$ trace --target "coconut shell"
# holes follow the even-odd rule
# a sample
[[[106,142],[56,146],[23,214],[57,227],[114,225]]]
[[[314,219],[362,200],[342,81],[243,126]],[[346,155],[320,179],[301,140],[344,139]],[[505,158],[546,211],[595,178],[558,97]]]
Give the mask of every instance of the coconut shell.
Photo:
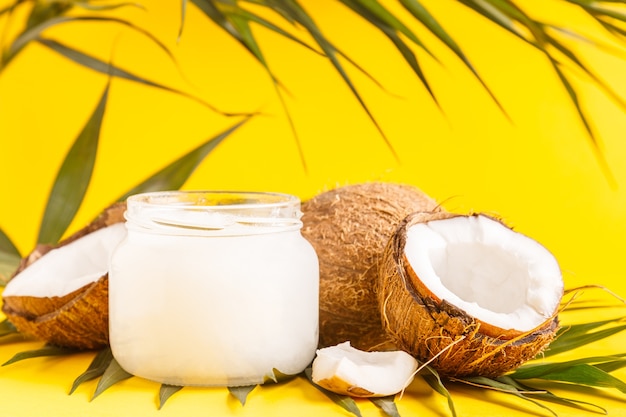
[[[443,376],[453,377],[474,376],[496,377],[514,369],[543,351],[554,338],[559,326],[556,314],[535,329],[527,332],[499,328],[472,317],[457,307],[434,296],[421,282],[411,267],[405,255],[406,230],[414,224],[458,216],[450,213],[415,213],[410,215],[401,223],[386,247],[380,267],[378,300],[381,314],[386,331],[399,348],[413,355],[423,363],[427,362]]]
[[[327,390],[331,391],[338,394],[348,396],[360,398],[364,398],[377,397],[376,394],[361,387],[355,386],[339,377],[333,376],[332,378],[324,379],[316,382],[316,384],[322,387]]]
[[[2,310],[12,324],[21,332],[55,345],[81,349],[93,349],[108,345],[108,273],[99,279],[65,295],[50,297],[18,296],[3,296]],[[39,245],[27,256],[23,258],[12,279],[19,279],[19,273],[46,255],[50,250],[64,246],[100,229],[124,221],[125,203],[116,203],[105,210],[93,221],[56,245]]]
[[[83,287],[63,296],[46,297],[24,296],[6,296],[3,300],[3,312],[8,315],[20,315],[27,319],[32,319],[54,312],[67,304],[82,293],[86,291],[87,287]]]
[[[108,276],[106,275],[98,280],[72,293],[74,296],[60,307],[46,314],[30,317],[15,312],[5,305],[3,311],[9,320],[20,332],[31,335],[48,343],[54,345],[79,349],[96,349],[108,345]],[[31,305],[37,307],[39,303],[45,303],[44,299],[32,300]]]
[[[342,187],[322,193],[303,203],[302,233],[316,250],[320,265],[320,347],[327,347],[347,341],[360,350],[382,350],[395,348],[383,330],[379,313],[375,287],[377,282],[378,264],[388,240],[402,219],[410,213],[417,211],[442,211],[437,202],[414,186],[390,183],[366,183]]]

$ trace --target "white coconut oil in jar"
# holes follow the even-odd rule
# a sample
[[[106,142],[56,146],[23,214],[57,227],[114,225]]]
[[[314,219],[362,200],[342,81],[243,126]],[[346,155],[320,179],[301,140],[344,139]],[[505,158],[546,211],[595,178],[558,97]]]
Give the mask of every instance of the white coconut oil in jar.
[[[299,374],[313,359],[318,341],[318,296],[319,274],[318,260],[313,247],[301,236],[300,201],[294,196],[273,193],[231,192],[171,191],[135,195],[128,198],[126,215],[127,237],[112,255],[109,276],[110,343],[114,358],[129,373],[155,381],[174,385],[237,386],[263,383],[277,370],[285,374]]]

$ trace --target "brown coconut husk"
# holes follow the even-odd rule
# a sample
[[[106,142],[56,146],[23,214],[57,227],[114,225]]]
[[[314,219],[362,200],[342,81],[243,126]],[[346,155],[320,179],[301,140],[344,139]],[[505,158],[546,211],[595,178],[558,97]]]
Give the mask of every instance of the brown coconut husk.
[[[443,376],[453,377],[474,376],[496,377],[514,369],[543,351],[554,338],[559,326],[556,314],[535,329],[525,332],[512,329],[502,329],[476,319],[457,307],[433,295],[421,282],[411,267],[404,253],[407,229],[414,224],[454,217],[459,215],[443,213],[412,213],[400,224],[386,248],[380,264],[378,302],[386,331],[399,348],[413,355],[422,362],[427,362]]]
[[[414,186],[390,183],[366,183],[342,187],[322,193],[303,203],[303,234],[316,250],[320,265],[320,347],[327,347],[349,340],[354,347],[363,350],[383,350],[395,348],[384,331],[379,313],[375,287],[377,282],[378,265],[388,240],[402,219],[410,213],[416,211],[442,211],[437,202]]]
[[[2,308],[9,320],[20,332],[31,335],[52,345],[81,349],[98,349],[108,345],[108,273],[95,282],[83,287],[62,299],[70,298],[60,307],[53,310],[48,313],[29,317],[28,314],[15,313],[8,308]],[[28,297],[33,299],[29,305],[36,309],[40,303],[45,305],[48,301],[43,298]]]
[[[54,345],[80,349],[95,349],[108,345],[108,273],[97,280],[65,295],[49,297],[19,296],[3,296],[2,311],[10,322],[22,333],[33,336]],[[50,250],[64,246],[100,229],[124,221],[125,203],[116,203],[105,210],[93,221],[56,245],[39,245],[28,256],[24,257],[11,279],[19,279],[19,273],[45,256]]]

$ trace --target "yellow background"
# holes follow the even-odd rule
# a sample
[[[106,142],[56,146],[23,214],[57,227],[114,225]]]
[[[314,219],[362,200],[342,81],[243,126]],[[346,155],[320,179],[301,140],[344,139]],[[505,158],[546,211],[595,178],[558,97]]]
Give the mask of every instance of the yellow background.
[[[424,3],[459,43],[508,114],[508,119],[462,63],[420,27],[413,27],[439,57],[439,63],[421,51],[417,52],[441,106],[440,110],[388,40],[337,2],[328,0],[306,1],[306,6],[325,33],[383,86],[378,86],[348,63],[348,71],[399,158],[393,152],[326,59],[264,29],[255,30],[272,71],[285,87],[282,93],[298,134],[294,135],[266,70],[237,43],[190,6],[181,40],[177,42],[180,11],[177,2],[161,2],[147,1],[147,11],[129,7],[121,13],[157,35],[175,53],[177,65],[143,36],[117,24],[71,23],[45,33],[142,76],[196,94],[222,110],[236,112],[261,112],[214,150],[185,185],[186,189],[232,189],[288,192],[306,198],[335,186],[374,180],[403,182],[417,185],[453,212],[490,212],[545,245],[560,260],[567,287],[598,283],[626,296],[626,112],[578,71],[567,71],[579,89],[582,105],[592,121],[601,152],[597,153],[566,94],[544,56],[452,0],[429,0]],[[0,226],[25,254],[33,247],[49,191],[64,157],[100,97],[108,78],[80,67],[37,45],[31,45],[0,74]],[[70,231],[78,229],[120,194],[240,119],[222,117],[186,98],[115,78],[112,83],[95,170],[86,199]],[[156,386],[135,378],[88,404],[88,387],[69,398],[64,395],[73,378],[88,365],[89,355],[77,359],[35,360],[0,370],[0,386],[33,398],[40,392],[44,403],[63,410],[63,415],[108,415],[123,403],[125,414],[152,415]],[[194,408],[226,407],[215,414],[256,415],[263,409],[273,410],[271,415],[342,415],[342,410],[326,404],[316,391],[296,383],[261,389],[269,395],[252,396],[249,404],[242,410],[220,390],[187,390],[157,415],[188,415]],[[626,48],[610,38],[575,7],[551,0],[524,0],[523,4],[535,17],[576,28],[622,51],[619,58],[583,42],[567,41],[620,96],[626,97]],[[530,406],[491,393],[475,400],[476,391],[454,388],[465,415],[483,415],[484,400],[497,396],[492,415],[504,415]],[[405,397],[401,403],[423,415],[445,415],[445,402],[418,385],[418,395]],[[35,408],[22,409],[6,399],[0,402],[13,415],[35,415]],[[0,347],[0,362],[25,345]],[[625,336],[619,336],[601,348],[621,350]],[[385,1],[396,13],[405,16],[394,2]],[[602,405],[620,403],[602,395]],[[298,145],[304,152],[306,168],[300,159]],[[364,403],[368,415],[379,415]],[[563,417],[572,411],[557,408]]]

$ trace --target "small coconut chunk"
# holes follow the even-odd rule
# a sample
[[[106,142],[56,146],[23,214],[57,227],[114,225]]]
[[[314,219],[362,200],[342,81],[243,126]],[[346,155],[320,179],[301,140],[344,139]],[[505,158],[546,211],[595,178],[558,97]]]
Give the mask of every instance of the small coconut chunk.
[[[317,355],[312,365],[312,381],[324,388],[339,394],[357,397],[378,397],[392,395],[401,391],[411,383],[418,366],[417,360],[407,353],[403,351],[368,352],[359,350],[351,346],[349,341],[318,350]]]
[[[525,333],[539,326],[555,314],[563,294],[563,282],[559,266],[554,256],[545,248],[534,240],[514,231],[501,223],[487,216],[460,216],[444,220],[438,220],[412,225],[407,231],[405,255],[419,280],[439,299],[454,305],[482,322],[504,329],[515,329]]]
[[[50,251],[14,277],[6,286],[2,297],[22,296],[41,297],[50,297],[63,296],[81,288],[96,281],[108,273],[109,259],[113,250],[126,235],[126,229],[123,223],[118,223],[100,229]]]

